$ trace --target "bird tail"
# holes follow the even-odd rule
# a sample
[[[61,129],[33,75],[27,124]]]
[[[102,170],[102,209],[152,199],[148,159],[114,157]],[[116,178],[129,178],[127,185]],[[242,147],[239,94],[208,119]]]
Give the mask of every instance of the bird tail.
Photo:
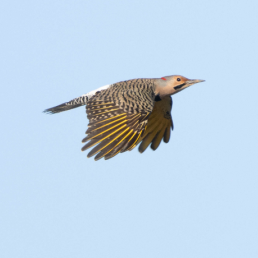
[[[44,110],[45,113],[53,114],[58,113],[69,110],[75,108],[79,107],[80,106],[86,105],[88,100],[88,96],[86,94],[67,102],[63,103],[57,106]]]

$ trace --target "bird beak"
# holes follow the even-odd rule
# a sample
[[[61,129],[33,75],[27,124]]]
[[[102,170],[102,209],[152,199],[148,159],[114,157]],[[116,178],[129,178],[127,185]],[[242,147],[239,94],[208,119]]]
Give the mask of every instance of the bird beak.
[[[190,79],[186,81],[185,84],[185,88],[197,83],[203,82],[206,80],[196,79]]]
[[[205,82],[205,80],[197,79],[194,79],[186,81],[186,83],[191,85],[196,83]]]

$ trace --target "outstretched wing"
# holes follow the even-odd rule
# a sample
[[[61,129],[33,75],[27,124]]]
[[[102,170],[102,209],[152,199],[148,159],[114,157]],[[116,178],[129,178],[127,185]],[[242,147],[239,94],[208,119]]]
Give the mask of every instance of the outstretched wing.
[[[170,132],[171,128],[173,131],[173,123],[171,114],[172,104],[172,98],[169,96],[164,97],[161,101],[156,101],[152,112],[148,119],[147,128],[144,133],[139,139],[137,143],[137,144],[141,142],[140,146],[139,147],[139,152],[143,153],[150,144],[151,142],[151,149],[156,150],[160,144],[162,138],[165,143],[168,143],[170,138]]]
[[[82,142],[90,141],[81,149],[83,151],[97,144],[88,154],[87,157],[95,156],[95,161],[103,157],[107,159],[111,158],[120,152],[123,152],[131,149],[135,147],[138,140],[144,132],[150,112],[129,113],[125,111],[117,105],[111,102],[99,101],[91,101],[87,103],[86,112],[89,120],[88,129],[86,132],[87,135]]]
[[[125,81],[114,84],[104,91],[97,91],[92,98],[89,99],[86,105],[86,111],[89,121],[88,130],[86,131],[87,137],[83,138],[83,142],[89,141],[82,149],[83,151],[91,147],[96,146],[86,155],[90,157],[95,155],[95,161],[103,157],[107,159],[111,158],[120,152],[122,152],[133,149],[136,145],[139,139],[143,134],[147,124],[148,118],[152,111],[154,106],[154,100],[155,96],[154,91],[154,84],[152,79],[135,79],[133,80]]]

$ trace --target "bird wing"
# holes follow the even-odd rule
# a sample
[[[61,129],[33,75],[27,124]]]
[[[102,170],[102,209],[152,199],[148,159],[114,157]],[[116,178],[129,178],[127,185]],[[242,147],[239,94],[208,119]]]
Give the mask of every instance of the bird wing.
[[[151,142],[151,149],[156,150],[160,144],[162,138],[165,143],[168,143],[170,138],[170,132],[171,128],[173,131],[173,122],[171,114],[172,106],[172,99],[170,96],[166,96],[166,97],[159,101],[156,101],[153,110],[148,119],[147,126],[146,130],[145,130],[144,134],[142,134],[137,143],[137,144],[141,142],[140,146],[139,147],[139,151],[140,153],[144,152]]]
[[[141,96],[137,95],[137,100],[133,101],[133,95],[130,96],[130,103],[124,94],[124,98],[120,97],[121,93],[117,94],[119,101],[115,98],[115,94],[110,94],[111,97],[102,97],[103,93],[97,93],[96,97],[89,100],[86,106],[86,112],[89,120],[88,129],[86,132],[87,136],[81,141],[84,142],[90,141],[81,149],[83,151],[95,145],[97,145],[88,153],[87,158],[96,155],[94,159],[97,160],[103,157],[107,159],[111,158],[120,152],[130,150],[135,147],[139,139],[143,134],[147,124],[148,118],[154,105],[154,99],[149,95],[154,94],[150,91],[141,92]],[[149,107],[145,109],[142,108],[143,103]],[[131,103],[134,102],[132,107]]]

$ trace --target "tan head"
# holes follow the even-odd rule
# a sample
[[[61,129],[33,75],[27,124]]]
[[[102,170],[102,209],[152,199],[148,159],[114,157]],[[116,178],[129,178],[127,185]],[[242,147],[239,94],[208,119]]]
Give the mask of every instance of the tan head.
[[[156,96],[158,95],[161,99],[166,96],[168,95],[172,95],[196,83],[203,82],[204,82],[204,80],[194,79],[189,79],[185,77],[178,75],[174,75],[172,76],[166,76],[159,79],[156,79],[155,82],[156,87],[155,92]]]

